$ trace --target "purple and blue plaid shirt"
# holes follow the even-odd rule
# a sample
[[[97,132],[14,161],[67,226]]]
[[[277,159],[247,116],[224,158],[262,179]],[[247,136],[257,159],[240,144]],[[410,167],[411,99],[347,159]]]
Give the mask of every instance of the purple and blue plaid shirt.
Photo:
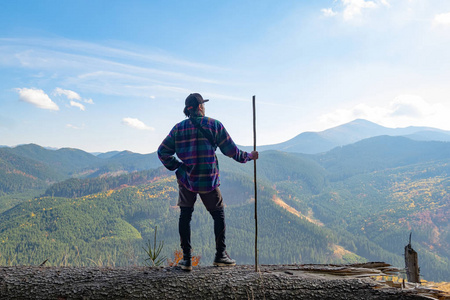
[[[179,182],[189,190],[193,192],[203,193],[210,192],[220,185],[218,162],[215,153],[215,149],[199,129],[198,130],[189,118],[175,125],[159,147],[157,152],[159,158],[165,167],[171,171],[176,170],[176,175]],[[239,150],[227,132],[222,123],[214,119],[200,116],[195,116],[196,120],[205,131],[210,132],[216,144],[224,155],[230,157],[239,162],[244,163],[252,159],[251,154],[244,151]],[[174,156],[175,154],[179,159]]]

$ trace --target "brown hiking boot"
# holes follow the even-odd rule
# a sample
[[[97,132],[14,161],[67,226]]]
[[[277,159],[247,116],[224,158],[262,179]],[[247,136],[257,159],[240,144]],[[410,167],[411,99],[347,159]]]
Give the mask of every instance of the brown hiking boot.
[[[213,265],[216,266],[223,267],[230,266],[234,266],[236,265],[236,261],[230,258],[230,257],[225,250],[224,252],[221,253],[216,255]]]
[[[187,271],[192,271],[192,264],[191,259],[183,259],[178,262],[178,266],[180,266],[182,270]]]

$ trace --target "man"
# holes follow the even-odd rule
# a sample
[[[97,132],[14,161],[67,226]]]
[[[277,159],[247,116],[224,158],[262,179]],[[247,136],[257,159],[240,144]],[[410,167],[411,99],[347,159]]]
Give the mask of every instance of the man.
[[[214,231],[216,242],[216,253],[214,261],[214,266],[232,266],[237,263],[227,255],[225,241],[225,220],[222,196],[219,187],[220,183],[218,163],[215,151],[218,146],[223,154],[230,157],[239,162],[244,163],[253,159],[258,159],[258,151],[253,151],[249,153],[239,150],[225,129],[221,122],[205,116],[205,101],[199,93],[193,93],[186,98],[185,103],[184,114],[189,118],[175,125],[158,149],[158,156],[165,167],[171,171],[176,170],[179,189],[179,195],[178,206],[180,206],[179,231],[183,258],[179,263],[182,269],[188,271],[192,271],[191,257],[190,224],[195,202],[198,194],[214,221]]]

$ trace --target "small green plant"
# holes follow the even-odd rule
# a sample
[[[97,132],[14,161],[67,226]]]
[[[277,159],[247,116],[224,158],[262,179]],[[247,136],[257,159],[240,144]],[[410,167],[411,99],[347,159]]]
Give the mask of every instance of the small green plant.
[[[166,259],[166,256],[160,256],[164,244],[163,240],[159,242],[158,247],[156,245],[157,227],[156,225],[155,230],[153,246],[153,248],[149,239],[147,243],[146,242],[146,247],[142,247],[148,256],[144,261],[146,265],[153,267],[157,266],[161,266]]]

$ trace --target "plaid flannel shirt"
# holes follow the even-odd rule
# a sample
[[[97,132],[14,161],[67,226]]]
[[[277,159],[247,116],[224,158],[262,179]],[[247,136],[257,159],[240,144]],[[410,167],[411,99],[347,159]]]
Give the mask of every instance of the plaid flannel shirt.
[[[198,130],[189,118],[175,125],[159,147],[157,152],[160,160],[166,168],[172,171],[176,169],[176,175],[179,182],[189,190],[193,192],[203,193],[210,192],[220,185],[218,161],[215,152],[215,148],[202,133],[199,129]],[[244,151],[239,150],[222,124],[217,120],[207,117],[195,116],[196,120],[205,131],[210,132],[216,144],[224,155],[228,156],[241,163],[245,163],[251,159],[251,155]],[[178,158],[174,157],[175,153]]]

